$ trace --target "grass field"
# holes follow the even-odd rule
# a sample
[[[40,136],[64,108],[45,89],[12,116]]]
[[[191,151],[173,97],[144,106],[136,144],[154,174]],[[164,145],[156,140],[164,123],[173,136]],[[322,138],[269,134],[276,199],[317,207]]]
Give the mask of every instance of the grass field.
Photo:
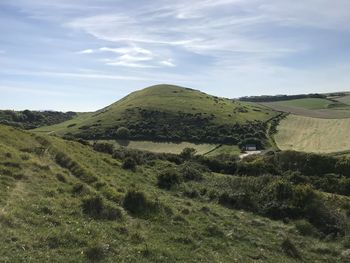
[[[333,104],[334,102],[331,101],[326,99],[316,98],[307,98],[303,99],[287,100],[285,101],[275,102],[275,104],[283,106],[294,107],[302,108],[311,110],[320,109],[325,109],[329,107],[329,105]]]
[[[177,154],[181,153],[184,148],[194,148],[197,154],[211,156],[216,156],[221,154],[225,154],[238,156],[240,153],[240,148],[236,145],[230,145],[208,144],[202,143],[198,144],[187,142],[181,142],[177,143],[169,142],[161,142],[143,141],[109,140],[99,140],[111,143],[118,147],[120,146],[132,149],[136,149],[144,151],[148,151],[158,153],[170,153]]]
[[[171,142],[163,142],[141,141],[137,141],[105,140],[106,141],[114,144],[117,146],[121,146],[129,148],[134,149],[159,153],[170,153],[177,154],[181,153],[184,148],[193,148],[197,150],[197,154],[204,154],[216,148],[218,146],[215,144],[196,144],[188,142],[173,143]]]
[[[223,154],[233,155],[236,156],[238,156],[242,153],[237,145],[221,145],[214,150],[205,155],[210,156],[215,156]]]
[[[275,136],[275,140],[279,148],[283,150],[288,150],[288,149],[300,151],[329,153],[334,152],[338,152],[350,150],[349,129],[350,131],[350,119],[325,119],[306,117],[293,115],[289,115],[286,119],[282,120],[278,128],[278,132]]]

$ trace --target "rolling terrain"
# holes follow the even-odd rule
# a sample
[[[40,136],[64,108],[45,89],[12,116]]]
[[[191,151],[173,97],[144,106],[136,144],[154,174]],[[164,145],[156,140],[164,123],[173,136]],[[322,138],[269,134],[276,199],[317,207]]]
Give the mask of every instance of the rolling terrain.
[[[260,216],[263,212],[244,202],[241,208],[230,201],[233,196],[229,193],[244,189],[251,191],[252,196],[264,187],[270,191],[277,185],[282,183],[295,191],[304,189],[273,177],[244,177],[214,173],[207,170],[202,172],[203,177],[193,178],[169,189],[160,184],[160,175],[164,169],[181,169],[186,163],[179,165],[160,159],[154,159],[139,165],[133,170],[126,169],[122,160],[107,154],[94,151],[90,146],[50,136],[43,136],[0,125],[0,224],[2,231],[0,238],[0,254],[3,262],[42,262],[46,261],[69,262],[119,262],[190,262],[194,261],[209,262],[254,262],[258,261],[279,262],[294,262],[299,259],[309,262],[313,261],[336,262],[342,258],[341,254],[344,249],[342,239],[321,240],[317,231],[303,221],[277,221],[269,219],[272,215]],[[339,210],[342,203],[348,202],[347,196],[339,196],[334,206]],[[320,231],[341,231],[337,230],[320,228]],[[277,198],[271,194],[263,198]],[[261,205],[266,204],[267,200],[261,199]],[[334,202],[330,199],[322,202]]]
[[[166,141],[180,141],[235,144],[249,137],[256,137],[262,141],[266,141],[267,122],[278,114],[269,108],[252,103],[232,100],[211,96],[196,90],[168,85],[157,85],[132,93],[119,101],[107,107],[96,112],[80,115],[76,118],[56,125],[40,128],[35,131],[50,133],[62,136],[66,135],[88,139],[116,139],[116,130],[120,127],[127,127],[130,131],[130,139]]]

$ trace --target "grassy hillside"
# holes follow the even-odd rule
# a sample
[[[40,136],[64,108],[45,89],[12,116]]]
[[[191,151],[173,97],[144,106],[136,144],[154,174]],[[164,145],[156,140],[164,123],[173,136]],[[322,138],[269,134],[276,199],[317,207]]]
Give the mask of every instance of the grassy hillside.
[[[286,119],[282,120],[278,128],[278,132],[275,136],[275,140],[279,148],[283,150],[293,150],[311,152],[323,152],[325,153],[338,152],[350,150],[349,132],[350,126],[350,119],[327,119],[313,118],[293,115],[289,115]]]
[[[41,132],[52,132],[59,135],[71,135],[87,139],[106,138],[112,139],[117,137],[116,130],[120,127],[127,127],[130,131],[130,137],[134,139],[176,141],[195,141],[221,143],[225,142],[235,144],[246,137],[257,137],[264,140],[268,120],[274,117],[277,113],[265,107],[246,102],[240,102],[211,96],[195,90],[169,85],[157,85],[132,93],[119,101],[103,109],[57,125],[36,129]]]
[[[168,169],[181,169],[186,163],[179,165],[160,159],[155,159],[140,163],[134,171],[122,168],[122,160],[110,155],[93,151],[91,147],[79,143],[48,136],[40,136],[0,125],[0,259],[4,262],[88,262],[187,262],[253,262],[259,261],[278,262],[295,262],[298,258],[308,262],[336,262],[340,260],[342,252],[346,247],[341,239],[329,237],[324,240],[319,238],[317,232],[304,221],[276,221],[257,215],[266,211],[247,212],[243,210],[255,211],[251,205],[245,204],[240,211],[232,202],[234,195],[238,189],[251,189],[251,193],[260,194],[258,189],[275,189],[273,177],[244,177],[212,173],[207,170],[202,172],[202,178],[197,177],[196,181],[185,181],[169,190],[157,187],[157,176]],[[340,204],[348,202],[346,196],[340,196],[333,205],[337,210]],[[261,205],[268,202],[262,198]],[[275,198],[273,194],[265,197]]]

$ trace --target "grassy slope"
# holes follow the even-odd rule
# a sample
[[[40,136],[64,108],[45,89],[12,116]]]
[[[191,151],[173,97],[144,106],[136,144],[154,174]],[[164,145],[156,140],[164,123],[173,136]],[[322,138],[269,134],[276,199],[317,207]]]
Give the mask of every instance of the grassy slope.
[[[90,147],[52,137],[42,137],[0,125],[0,226],[1,230],[0,241],[0,262],[86,262],[86,249],[97,244],[104,252],[104,262],[255,262],[259,259],[266,262],[296,262],[291,258],[286,256],[282,251],[280,245],[284,236],[288,235],[301,252],[305,262],[337,262],[341,244],[319,241],[313,238],[299,236],[292,225],[266,219],[244,212],[224,208],[216,204],[199,199],[189,199],[175,193],[161,190],[156,187],[156,175],[158,170],[170,164],[158,161],[153,167],[147,166],[139,167],[135,173],[120,169],[120,163],[108,155],[92,151]],[[136,188],[145,192],[150,199],[157,200],[163,205],[171,209],[172,213],[164,217],[160,216],[147,220],[130,216],[124,211],[123,220],[108,221],[91,219],[82,213],[80,204],[84,194],[74,194],[72,190],[77,183],[82,183],[87,191],[100,193],[105,196],[108,192],[111,200],[118,204],[127,190]],[[68,156],[86,170],[98,178],[98,184],[87,184],[56,163],[54,156],[58,151]],[[218,174],[207,175],[201,184],[213,186],[223,184],[226,176]],[[66,181],[57,180],[57,174],[62,174]],[[332,249],[332,253],[320,253]],[[201,210],[205,205],[207,210]]]
[[[151,110],[158,110],[162,112],[173,113],[183,112],[192,114],[201,113],[205,116],[210,116],[212,113],[215,117],[214,122],[219,125],[224,124],[245,123],[246,121],[261,120],[266,120],[276,115],[276,113],[263,106],[261,106],[251,103],[240,102],[227,99],[216,98],[201,92],[170,85],[157,85],[130,94],[119,101],[109,106],[94,113],[90,113],[73,120],[56,125],[37,129],[37,131],[48,132],[54,132],[61,135],[68,132],[77,133],[80,127],[85,125],[90,126],[97,123],[102,125],[96,129],[102,129],[115,126],[126,121],[125,119],[124,118],[126,112],[131,109],[139,108]],[[127,121],[130,122],[137,122],[141,116],[135,115]],[[235,110],[244,108],[247,112],[240,112]],[[70,124],[77,124],[76,126],[68,128]]]
[[[350,142],[348,138],[350,126],[350,119],[324,119],[305,117],[293,115],[289,115],[286,119],[282,120],[278,128],[278,132],[275,136],[276,143],[280,149],[284,150],[291,149],[299,151],[314,152],[325,152],[323,153],[337,152],[350,150]]]

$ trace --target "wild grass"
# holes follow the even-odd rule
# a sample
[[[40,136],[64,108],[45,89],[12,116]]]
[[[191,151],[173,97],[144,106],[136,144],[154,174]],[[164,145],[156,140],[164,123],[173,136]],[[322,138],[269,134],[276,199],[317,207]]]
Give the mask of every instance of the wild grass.
[[[155,160],[153,165],[141,164],[135,172],[123,169],[120,160],[113,159],[111,155],[95,151],[89,146],[53,137],[39,137],[16,129],[0,126],[0,229],[0,262],[84,262],[88,261],[113,262],[254,262],[258,259],[268,262],[295,262],[294,258],[286,255],[281,246],[286,235],[295,246],[305,262],[323,261],[337,262],[344,245],[336,239],[324,241],[312,236],[301,236],[292,222],[286,223],[269,219],[250,212],[227,208],[217,203],[217,197],[223,191],[232,189],[233,185],[227,184],[233,176],[203,171],[201,179],[182,182],[177,189],[165,190],[157,187],[157,178],[159,171],[168,167],[179,167],[175,164],[164,160]],[[76,163],[87,173],[95,177],[96,181],[90,182],[76,175],[70,165],[63,165],[56,161],[57,150],[63,153],[70,163]],[[111,208],[119,210],[117,218],[104,217],[104,211]],[[196,196],[187,197],[181,190],[189,192],[197,192]],[[320,244],[317,250],[310,248],[310,244]],[[328,254],[326,247],[335,252]],[[39,151],[31,151],[27,149],[44,149]],[[20,158],[25,153],[27,158]],[[15,177],[18,173],[24,176]]]

